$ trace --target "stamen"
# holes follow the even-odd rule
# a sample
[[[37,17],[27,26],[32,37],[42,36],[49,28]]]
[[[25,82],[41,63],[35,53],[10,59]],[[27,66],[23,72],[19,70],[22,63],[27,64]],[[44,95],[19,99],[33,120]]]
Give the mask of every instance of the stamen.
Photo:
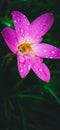
[[[26,40],[25,42],[19,45],[18,48],[18,49],[21,53],[25,54],[29,53],[27,54],[31,53],[29,54],[39,55],[37,52],[32,49],[31,45],[35,44],[33,43],[28,43]]]
[[[27,43],[27,41],[25,41],[25,42],[18,46],[18,50],[23,53],[27,53],[32,51],[31,45],[34,43]]]

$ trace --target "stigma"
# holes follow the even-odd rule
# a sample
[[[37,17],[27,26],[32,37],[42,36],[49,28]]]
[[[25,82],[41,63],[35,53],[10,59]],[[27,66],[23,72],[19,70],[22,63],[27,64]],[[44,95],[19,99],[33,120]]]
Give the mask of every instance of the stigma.
[[[33,52],[31,45],[34,43],[29,43],[26,41],[18,46],[18,50],[22,53],[29,53]]]

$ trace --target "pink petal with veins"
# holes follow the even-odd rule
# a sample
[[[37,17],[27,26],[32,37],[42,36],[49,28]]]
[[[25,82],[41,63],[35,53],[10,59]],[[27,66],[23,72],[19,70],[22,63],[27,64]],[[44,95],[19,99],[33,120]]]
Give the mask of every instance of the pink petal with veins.
[[[34,49],[38,54],[40,57],[54,59],[60,59],[60,49],[51,45],[44,43],[40,43],[42,44],[36,44],[34,45]]]
[[[42,61],[37,60],[37,62],[34,62],[32,66],[32,69],[37,76],[42,80],[46,82],[49,82],[50,78],[50,72],[46,65],[43,63],[40,62]]]
[[[46,13],[42,15],[37,18],[31,23],[30,28],[30,35],[31,35],[33,40],[35,40],[35,43],[38,43],[42,41],[41,37],[46,34],[46,33],[51,27],[53,23],[54,19],[53,15],[50,13]]]
[[[27,37],[29,34],[29,27],[30,23],[25,15],[18,11],[13,11],[12,13],[12,17],[16,31],[18,41],[21,42],[22,39],[23,41],[23,38]]]
[[[17,56],[18,68],[19,74],[21,77],[22,78],[26,77],[26,76],[29,72],[31,68],[31,61],[29,57],[24,57],[26,56],[21,55],[18,53],[17,52]]]
[[[12,29],[8,27],[5,27],[2,31],[1,33],[7,45],[11,51],[15,54],[16,54],[17,49],[16,45],[17,47],[18,42],[17,42],[15,30]]]

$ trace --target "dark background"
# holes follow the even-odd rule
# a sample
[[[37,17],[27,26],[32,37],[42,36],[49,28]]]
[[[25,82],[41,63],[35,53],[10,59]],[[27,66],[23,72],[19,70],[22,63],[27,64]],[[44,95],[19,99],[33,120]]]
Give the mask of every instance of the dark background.
[[[52,59],[53,60],[48,59],[44,59],[44,61],[49,68],[51,72],[51,79],[49,83],[46,83],[42,81],[31,71],[30,72],[26,78],[22,79],[20,77],[18,73],[17,66],[17,62],[16,57],[8,48],[5,43],[5,42],[0,33],[0,125],[0,130],[60,130],[60,60],[56,60]],[[6,26],[13,27],[13,22],[11,18],[11,12],[14,10],[18,10],[25,14],[31,22],[32,22],[35,18],[44,13],[49,12],[53,13],[55,19],[52,27],[49,31],[43,38],[44,38],[44,42],[50,43],[55,46],[59,48],[60,48],[60,1],[58,0],[0,0],[0,32],[1,32],[4,27]]]

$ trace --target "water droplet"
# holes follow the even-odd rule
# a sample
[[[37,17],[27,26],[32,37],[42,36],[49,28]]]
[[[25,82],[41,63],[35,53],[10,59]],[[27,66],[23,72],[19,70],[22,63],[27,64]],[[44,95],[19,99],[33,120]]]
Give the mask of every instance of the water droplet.
[[[19,27],[17,30],[20,31]]]
[[[48,56],[45,56],[45,58],[48,58]]]
[[[31,67],[29,64],[28,67],[29,71]]]
[[[25,61],[24,57],[21,56],[19,61],[22,63]]]
[[[44,52],[47,52],[47,50],[44,50]]]
[[[23,32],[23,29],[21,29],[21,32]]]
[[[23,72],[23,69],[21,69],[20,72]]]
[[[54,58],[52,57],[51,55],[50,59]]]
[[[40,73],[42,70],[40,67],[39,69]]]
[[[24,65],[24,69],[26,67],[25,63]]]
[[[15,21],[14,19],[14,23],[17,23],[16,19]]]
[[[20,19],[18,17],[18,22],[20,22]]]
[[[50,53],[55,54],[55,52],[53,51]]]

